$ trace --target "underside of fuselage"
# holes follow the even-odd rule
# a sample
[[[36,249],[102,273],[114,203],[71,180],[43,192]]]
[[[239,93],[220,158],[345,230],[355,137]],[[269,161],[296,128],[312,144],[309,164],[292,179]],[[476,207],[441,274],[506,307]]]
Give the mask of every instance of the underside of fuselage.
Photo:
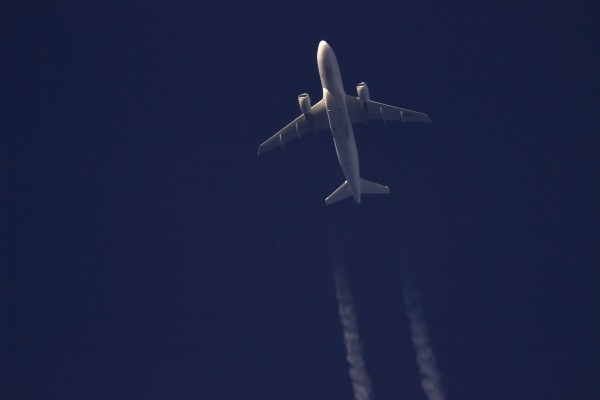
[[[334,142],[339,163],[346,179],[349,191],[356,202],[360,204],[361,198],[361,194],[359,178],[359,160],[352,127],[349,117],[345,100],[346,96],[344,91],[338,61],[333,51],[326,42],[322,41],[319,46],[317,58],[319,71],[323,88],[323,99],[326,104],[329,123]]]

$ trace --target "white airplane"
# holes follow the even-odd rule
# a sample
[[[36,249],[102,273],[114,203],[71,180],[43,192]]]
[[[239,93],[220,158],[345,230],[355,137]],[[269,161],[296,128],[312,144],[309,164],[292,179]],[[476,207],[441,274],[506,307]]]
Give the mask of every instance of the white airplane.
[[[366,123],[371,120],[411,122],[432,122],[426,114],[371,101],[367,84],[362,82],[356,86],[358,97],[346,95],[343,86],[339,67],[336,56],[331,48],[325,41],[320,41],[317,56],[319,73],[323,89],[323,98],[312,107],[308,93],[300,94],[298,98],[302,114],[258,147],[258,156],[295,138],[300,138],[303,134],[329,128],[332,133],[338,159],[346,181],[329,196],[325,200],[327,206],[346,198],[352,196],[357,203],[361,203],[361,194],[388,194],[390,188],[361,178],[359,174],[359,160],[353,132],[352,124],[362,122]]]

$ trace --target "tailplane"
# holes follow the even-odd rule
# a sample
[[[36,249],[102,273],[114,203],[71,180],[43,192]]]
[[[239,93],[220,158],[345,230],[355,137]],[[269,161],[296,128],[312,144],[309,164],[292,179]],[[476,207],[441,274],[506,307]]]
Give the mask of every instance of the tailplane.
[[[390,192],[388,187],[383,185],[360,178],[360,191],[355,198],[356,202],[360,204],[360,194],[389,194]],[[348,197],[354,196],[350,189],[348,181],[347,180],[339,187],[329,196],[325,199],[326,205],[330,205],[334,203],[344,199]]]
[[[388,187],[362,178],[360,178],[360,188],[362,194],[389,194],[390,192]]]
[[[339,187],[329,196],[325,199],[326,205],[330,205],[336,202],[346,198],[352,196],[349,185],[347,180]]]

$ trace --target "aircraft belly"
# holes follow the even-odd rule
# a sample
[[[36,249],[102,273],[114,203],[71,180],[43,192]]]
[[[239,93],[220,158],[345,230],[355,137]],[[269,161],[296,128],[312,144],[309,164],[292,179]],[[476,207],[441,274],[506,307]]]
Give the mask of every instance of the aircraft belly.
[[[351,190],[356,196],[360,196],[359,179],[359,169],[358,156],[352,126],[350,122],[345,102],[345,96],[337,96],[324,88],[324,98],[327,106],[327,110],[330,126],[336,149],[337,156],[342,170],[349,184]]]
[[[337,155],[341,168],[348,182],[353,193],[359,193],[358,183],[359,185],[359,162],[358,155],[353,133],[350,127],[350,130],[345,132],[345,134],[338,137],[333,137]]]
[[[339,138],[347,137],[352,130],[352,126],[350,122],[345,101],[345,96],[337,96],[326,90],[325,90],[324,96],[327,108],[327,113],[332,134],[334,137]]]

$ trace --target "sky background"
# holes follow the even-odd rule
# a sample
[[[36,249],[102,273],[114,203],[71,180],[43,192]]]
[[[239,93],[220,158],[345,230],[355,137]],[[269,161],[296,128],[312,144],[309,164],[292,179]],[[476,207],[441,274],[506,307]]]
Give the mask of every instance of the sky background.
[[[490,4],[387,3],[353,2],[346,5],[227,3],[210,6],[188,3],[0,3],[0,8],[1,265],[0,270],[0,397],[6,399],[352,399],[352,393],[333,282],[330,245],[337,243],[354,297],[365,360],[376,399],[423,399],[402,293],[406,270],[411,272],[425,312],[447,399],[588,399],[600,397],[600,233],[599,47],[598,6],[593,4],[498,3]],[[299,114],[297,95],[307,91],[315,104],[322,96],[315,55],[320,40],[326,40],[336,52],[346,92],[354,95],[356,82],[367,81],[373,100],[428,113],[434,123],[427,126],[392,124],[355,127],[362,177],[390,186],[390,196],[365,196],[359,206],[347,200],[326,208],[323,200],[344,181],[329,132],[311,135],[257,158],[257,146]]]

